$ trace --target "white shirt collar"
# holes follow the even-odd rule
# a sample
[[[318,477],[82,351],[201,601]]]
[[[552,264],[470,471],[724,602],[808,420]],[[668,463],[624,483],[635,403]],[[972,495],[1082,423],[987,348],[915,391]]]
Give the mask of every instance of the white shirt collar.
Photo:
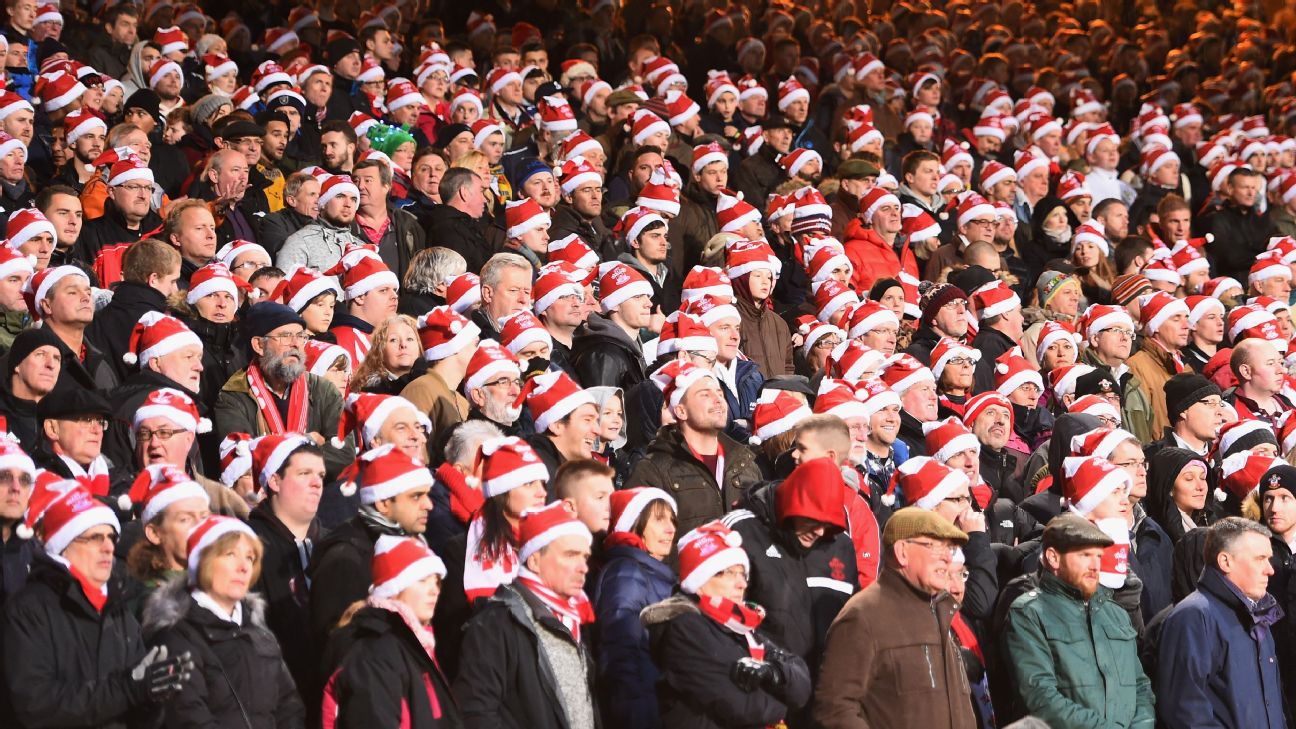
[[[199,590],[194,590],[191,595],[196,603],[222,620],[239,625],[243,624],[242,606],[241,602],[236,603],[232,612],[227,612],[209,595],[203,591]]]

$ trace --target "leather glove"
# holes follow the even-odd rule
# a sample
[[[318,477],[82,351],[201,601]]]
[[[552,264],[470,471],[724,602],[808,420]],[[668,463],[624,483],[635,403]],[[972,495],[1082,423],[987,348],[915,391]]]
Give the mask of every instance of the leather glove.
[[[180,691],[188,681],[193,670],[193,662],[189,651],[174,657],[169,657],[165,645],[152,648],[132,670],[130,676],[137,691],[146,699],[153,702],[161,702]]]
[[[773,672],[770,664],[748,657],[743,657],[733,664],[730,677],[739,688],[746,692],[753,692],[766,681],[769,673]]]

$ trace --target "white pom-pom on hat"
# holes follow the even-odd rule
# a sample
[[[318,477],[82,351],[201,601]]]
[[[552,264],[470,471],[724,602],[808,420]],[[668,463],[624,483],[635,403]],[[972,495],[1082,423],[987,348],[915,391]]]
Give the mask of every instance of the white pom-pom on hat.
[[[995,371],[1000,374],[1005,374],[1009,371],[1009,367],[1004,363],[997,363],[995,367]]]
[[[346,497],[353,496],[357,491],[357,485],[355,480],[345,482],[340,485],[339,490],[342,495]]]
[[[891,493],[881,495],[881,502],[885,505],[889,507],[894,505],[896,500],[895,495]]]
[[[120,511],[127,512],[131,509],[133,504],[128,494],[122,494],[117,497],[117,506]]]
[[[1214,491],[1214,496],[1218,501],[1223,502],[1227,500],[1227,493],[1221,488],[1217,487]]]
[[[210,419],[204,418],[199,418],[197,425],[197,433],[208,433],[212,431],[212,423]]]
[[[138,359],[135,353],[128,351],[122,355],[122,360],[126,363],[132,365],[137,365]]]
[[[332,446],[339,449],[345,447],[346,442],[344,438],[340,438],[334,435],[329,441]]]
[[[724,539],[725,544],[730,547],[740,547],[742,544],[742,538],[740,533],[731,530],[729,533],[725,534]]]
[[[26,540],[31,540],[34,536],[34,531],[25,523],[23,523],[18,525],[15,531],[16,535],[21,539]]]

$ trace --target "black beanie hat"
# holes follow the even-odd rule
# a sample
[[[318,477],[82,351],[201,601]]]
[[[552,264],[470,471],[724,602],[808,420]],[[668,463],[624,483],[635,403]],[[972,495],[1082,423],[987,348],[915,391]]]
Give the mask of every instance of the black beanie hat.
[[[14,338],[6,358],[7,375],[11,376],[15,368],[38,348],[44,346],[52,346],[62,351],[67,349],[65,345],[49,327],[40,326],[23,330]]]
[[[359,43],[353,38],[348,36],[339,38],[327,43],[325,47],[325,54],[327,61],[330,66],[335,66],[337,62],[347,55],[353,52],[359,53],[361,49]]]
[[[1169,420],[1172,427],[1177,422],[1180,415],[1191,406],[1208,397],[1215,396],[1222,396],[1222,392],[1216,384],[1203,376],[1192,371],[1173,375],[1164,387]]]
[[[1296,466],[1283,463],[1272,467],[1261,477],[1257,490],[1258,502],[1263,506],[1265,493],[1270,490],[1286,489],[1296,496]]]
[[[265,336],[279,327],[289,324],[298,324],[305,327],[305,322],[293,309],[280,303],[267,301],[254,304],[247,311],[244,317],[244,332],[246,336],[246,346],[249,359],[255,359],[251,345],[252,338]]]

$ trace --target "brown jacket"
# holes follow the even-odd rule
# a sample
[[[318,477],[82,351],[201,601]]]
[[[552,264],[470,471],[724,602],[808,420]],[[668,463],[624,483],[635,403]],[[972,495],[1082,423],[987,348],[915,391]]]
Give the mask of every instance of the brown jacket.
[[[758,307],[742,297],[737,297],[735,304],[739,311],[741,319],[740,334],[741,338],[740,347],[743,354],[756,363],[765,379],[794,373],[792,345],[788,325],[772,310],[767,307]]]
[[[829,628],[813,709],[815,723],[826,729],[867,729],[871,727],[890,729],[972,729],[976,726],[963,661],[951,635],[951,622],[957,605],[947,592],[933,598],[915,589],[895,570],[885,569],[875,583],[851,597]]]
[[[451,389],[436,371],[429,369],[426,373],[413,380],[400,392],[401,396],[413,403],[422,412],[427,414],[432,426],[432,437],[436,437],[446,432],[455,425],[466,420],[469,413],[469,403],[463,395]]]
[[[1164,389],[1165,385],[1176,372],[1175,366],[1169,354],[1152,340],[1148,339],[1143,341],[1140,349],[1128,359],[1126,364],[1139,382],[1151,405],[1151,433],[1163,433],[1170,424]]]

